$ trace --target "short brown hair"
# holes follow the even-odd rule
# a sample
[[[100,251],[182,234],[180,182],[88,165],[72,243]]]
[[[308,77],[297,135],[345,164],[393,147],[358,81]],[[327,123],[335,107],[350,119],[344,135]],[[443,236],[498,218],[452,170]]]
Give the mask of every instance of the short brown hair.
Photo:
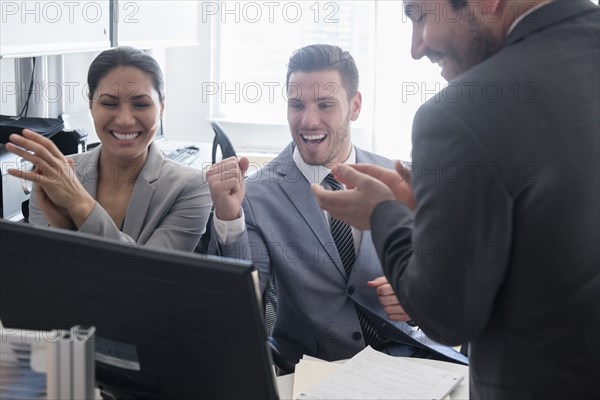
[[[350,98],[355,95],[358,90],[359,78],[358,70],[354,60],[348,51],[343,50],[337,46],[322,44],[316,44],[301,48],[295,51],[290,58],[287,68],[286,83],[288,87],[291,74],[298,71],[307,72],[328,71],[333,70],[338,71],[341,77],[342,83]]]

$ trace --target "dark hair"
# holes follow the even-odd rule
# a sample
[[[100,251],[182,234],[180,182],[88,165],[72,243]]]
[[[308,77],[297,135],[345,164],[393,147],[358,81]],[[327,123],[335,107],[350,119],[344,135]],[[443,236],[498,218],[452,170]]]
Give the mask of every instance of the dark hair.
[[[450,3],[454,10],[458,10],[466,6],[467,4],[467,0],[449,0]]]
[[[300,71],[305,72],[328,71],[334,70],[339,72],[343,86],[346,90],[350,98],[358,91],[359,77],[358,70],[354,60],[348,51],[343,50],[337,46],[322,44],[317,44],[304,47],[294,52],[290,58],[287,68],[286,83],[286,87],[288,86],[291,74]]]
[[[153,57],[144,51],[131,47],[125,46],[110,49],[102,52],[96,57],[90,66],[87,79],[89,93],[88,94],[90,101],[92,101],[100,80],[108,74],[113,69],[117,67],[124,66],[134,67],[148,74],[152,80],[154,89],[158,92],[160,102],[164,101],[164,82],[162,73],[159,65]]]

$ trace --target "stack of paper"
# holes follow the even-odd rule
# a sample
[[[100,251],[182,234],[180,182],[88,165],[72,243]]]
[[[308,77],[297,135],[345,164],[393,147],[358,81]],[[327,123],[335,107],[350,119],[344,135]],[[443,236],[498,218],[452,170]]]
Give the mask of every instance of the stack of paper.
[[[68,331],[53,330],[48,332],[44,331],[32,331],[16,329],[5,329],[0,327],[0,399],[90,399],[94,397],[95,374],[94,345],[93,340],[95,331],[94,327],[87,329],[75,327]]]
[[[305,399],[397,399],[401,398],[420,399],[442,399],[456,387],[463,380],[465,373],[434,367],[413,359],[394,357],[381,353],[368,347],[341,366],[329,363],[318,363],[313,360],[302,360],[296,368],[296,373],[294,385],[294,398]],[[298,388],[303,388],[299,395]],[[310,370],[311,374],[305,374]],[[320,379],[314,378],[320,375]]]

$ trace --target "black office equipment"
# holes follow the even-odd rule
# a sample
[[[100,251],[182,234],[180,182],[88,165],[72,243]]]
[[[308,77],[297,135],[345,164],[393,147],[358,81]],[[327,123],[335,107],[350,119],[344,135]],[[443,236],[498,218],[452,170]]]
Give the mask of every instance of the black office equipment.
[[[38,133],[46,137],[50,138],[63,129],[64,124],[61,118],[56,118],[18,117],[20,116],[13,117],[9,116],[0,115],[0,143],[8,143],[8,139],[11,134],[21,134],[23,129],[28,129]]]
[[[262,315],[255,290],[251,263],[175,251],[163,251],[111,242],[99,237],[5,221],[0,221],[0,318],[5,327],[38,330],[65,329],[73,325],[94,325],[97,330],[96,355],[97,385],[116,398],[130,399],[187,398],[277,398],[271,360],[267,347]]]
[[[167,154],[166,153],[167,158],[181,163],[187,165],[191,165],[195,161],[201,156],[201,152],[199,148],[190,144],[189,146],[185,146],[177,149]]]
[[[76,130],[63,130],[54,135],[51,139],[61,152],[65,155],[75,154],[80,153],[86,152],[87,148],[87,142],[88,132],[84,129],[78,129]]]
[[[212,164],[217,163],[217,149],[220,148],[221,152],[222,160],[232,156],[236,156],[235,150],[230,140],[226,134],[223,128],[217,121],[211,122],[211,126],[214,132],[215,136],[213,140],[212,153]]]
[[[32,169],[33,165],[20,157],[6,150],[4,146],[11,134],[21,134],[23,129],[27,128],[39,133],[53,141],[62,153],[66,155],[83,152],[86,150],[87,132],[80,130],[64,130],[64,125],[61,118],[6,117],[0,115],[0,158],[2,177],[0,181],[0,218],[7,219],[28,219],[29,211],[29,199],[32,188],[32,183],[8,175],[7,168]]]

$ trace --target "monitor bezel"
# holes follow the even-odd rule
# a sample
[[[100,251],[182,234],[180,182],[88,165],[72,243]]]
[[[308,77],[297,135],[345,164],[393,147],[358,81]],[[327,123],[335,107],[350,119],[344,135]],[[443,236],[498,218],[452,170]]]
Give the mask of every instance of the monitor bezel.
[[[5,327],[36,330],[65,329],[75,325],[95,325],[99,335],[115,340],[144,342],[135,335],[150,335],[148,341],[156,340],[155,335],[165,332],[161,346],[180,353],[174,358],[189,357],[200,357],[199,350],[206,346],[195,339],[210,342],[211,346],[222,346],[225,341],[257,355],[258,359],[240,360],[240,366],[222,365],[221,358],[215,358],[215,368],[223,372],[229,385],[222,388],[225,397],[257,397],[256,393],[265,393],[259,397],[278,398],[271,357],[267,343],[262,308],[256,294],[256,283],[252,275],[254,270],[250,262],[171,250],[162,250],[131,244],[116,243],[96,236],[0,220],[0,317]],[[220,333],[206,333],[190,314],[209,305],[178,304],[178,308],[160,309],[162,303],[141,297],[119,302],[118,298],[109,307],[111,312],[124,314],[107,316],[105,305],[96,304],[112,300],[103,290],[111,282],[115,296],[122,296],[127,289],[130,293],[153,293],[163,287],[178,287],[180,293],[170,292],[169,296],[187,298],[196,296],[200,298],[208,287],[216,294],[211,307],[222,307],[226,312],[238,313],[240,307],[245,307],[251,322],[240,329],[247,329],[248,337],[236,336],[228,322],[215,322],[216,326],[222,325]],[[185,397],[195,385],[199,385],[190,398],[213,397],[216,392],[197,382],[182,381],[183,389],[148,389],[138,373],[130,386],[127,379],[123,379],[123,371],[96,361],[97,377],[104,390],[118,394],[119,398],[146,398]],[[147,330],[154,325],[141,314],[136,315],[131,308],[138,303],[156,307],[152,311],[157,322],[156,327],[161,332],[143,333],[142,326]],[[255,393],[236,382],[242,365],[260,381]],[[168,328],[157,323],[167,318],[172,312],[182,317],[170,321]],[[191,281],[200,277],[214,277],[219,283]],[[233,296],[230,304],[220,304],[221,296]],[[104,315],[95,322],[81,314]],[[85,313],[69,309],[86,307]],[[178,366],[178,361],[170,361],[165,364]],[[105,257],[110,257],[116,261],[108,264]],[[123,325],[110,325],[115,319]],[[139,332],[133,321],[140,321]],[[185,329],[195,329],[196,334],[191,334]],[[220,375],[213,375],[212,381],[217,381]],[[145,259],[150,265],[140,265]],[[182,368],[181,374],[190,373]],[[186,314],[189,320],[181,321]],[[98,262],[88,262],[85,257]]]

